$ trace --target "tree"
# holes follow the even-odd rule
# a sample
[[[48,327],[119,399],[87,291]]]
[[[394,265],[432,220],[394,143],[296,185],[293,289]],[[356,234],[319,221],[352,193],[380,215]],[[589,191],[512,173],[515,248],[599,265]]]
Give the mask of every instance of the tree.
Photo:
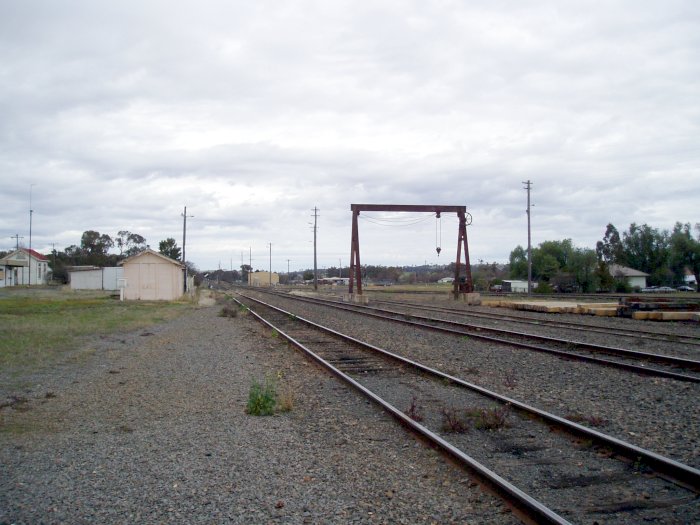
[[[111,263],[115,263],[114,258],[108,256],[109,249],[113,247],[114,243],[110,236],[106,234],[102,234],[93,230],[89,230],[82,233],[80,252],[78,257],[79,261],[76,260],[74,264],[87,264],[99,266],[106,266]]]
[[[646,224],[640,226],[632,222],[628,232],[623,232],[622,244],[624,249],[624,254],[627,266],[650,274],[650,283],[655,285],[666,284],[672,277],[668,267],[669,251],[669,237],[666,231],[660,232]]]
[[[129,257],[143,250],[146,244],[146,239],[140,235],[132,233],[125,230],[123,230],[118,232],[115,243],[119,250],[119,255]]]
[[[603,240],[596,243],[596,253],[599,259],[608,265],[615,264],[625,265],[626,261],[625,262],[624,248],[621,241],[619,233],[615,226],[609,223],[606,228],[605,234]]]
[[[596,271],[598,266],[598,259],[595,251],[588,248],[574,249],[571,255],[568,269],[575,279],[581,291],[585,293],[592,293],[596,292],[600,284],[599,276]]]
[[[669,238],[670,252],[669,263],[670,269],[673,273],[675,282],[681,284],[684,282],[685,272],[686,268],[692,272],[697,282],[700,275],[700,223],[696,224],[695,228],[699,235],[697,240],[692,236],[690,223],[682,224],[677,221]]]
[[[510,277],[514,279],[527,279],[528,275],[528,268],[527,253],[524,248],[519,245],[510,253],[509,260]]]
[[[90,230],[83,233],[81,239],[81,249],[91,255],[106,255],[109,249],[114,246],[114,242],[108,234],[101,234],[96,231]]]
[[[168,238],[159,242],[159,252],[164,255],[172,259],[176,260],[180,260],[181,254],[181,249],[177,245],[175,239],[171,238]]]

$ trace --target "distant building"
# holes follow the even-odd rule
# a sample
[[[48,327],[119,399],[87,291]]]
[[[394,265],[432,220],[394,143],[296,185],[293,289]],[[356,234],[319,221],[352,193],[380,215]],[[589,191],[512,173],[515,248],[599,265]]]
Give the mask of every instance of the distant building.
[[[49,271],[48,259],[34,250],[30,250],[25,248],[20,248],[0,259],[0,287],[24,285],[43,285],[47,284],[47,275]]]
[[[610,274],[617,280],[622,280],[624,281],[633,288],[637,287],[641,289],[647,287],[647,277],[650,277],[647,273],[617,264],[611,264],[609,268]]]
[[[176,300],[184,295],[185,266],[178,261],[174,260],[151,249],[147,249],[119,263],[123,268],[123,276],[120,280],[124,286],[124,300]]]
[[[259,271],[254,272],[248,272],[248,286],[257,286],[261,287],[273,285],[274,286],[279,284],[279,275],[275,273],[270,274],[269,272]]]
[[[518,280],[502,280],[502,292],[528,293],[528,281]],[[533,283],[533,289],[537,287],[536,283]]]
[[[454,278],[452,277],[446,277],[439,279],[437,282],[440,284],[449,284],[454,283]]]

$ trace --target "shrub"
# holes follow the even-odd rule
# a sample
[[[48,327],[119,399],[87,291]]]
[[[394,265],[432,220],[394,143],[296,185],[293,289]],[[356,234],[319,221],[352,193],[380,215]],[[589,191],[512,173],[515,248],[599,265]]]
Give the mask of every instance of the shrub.
[[[494,430],[506,427],[510,406],[507,404],[500,407],[491,409],[474,408],[467,410],[468,417],[472,420],[476,429],[481,430]]]
[[[421,412],[420,408],[417,404],[417,400],[415,396],[413,396],[410,407],[404,413],[413,420],[417,422],[421,422],[423,420],[423,416]]]
[[[468,431],[468,422],[460,417],[457,410],[453,408],[443,408],[442,412],[443,418],[443,422],[442,427],[443,431],[453,433],[464,433]]]
[[[250,388],[248,401],[246,409],[246,413],[257,416],[270,415],[274,414],[276,402],[276,385],[270,378],[266,378],[264,385],[254,380]]]

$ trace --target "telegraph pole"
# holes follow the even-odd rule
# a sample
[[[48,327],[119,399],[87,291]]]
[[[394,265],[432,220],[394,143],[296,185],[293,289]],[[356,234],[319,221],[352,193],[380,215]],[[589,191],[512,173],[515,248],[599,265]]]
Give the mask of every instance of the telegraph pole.
[[[290,263],[290,259],[287,259],[288,266],[287,279],[287,285],[291,284],[290,283],[290,271],[289,267]]]
[[[530,196],[532,184],[530,180],[528,180],[523,182],[524,188],[527,192],[527,211],[526,209],[527,216],[528,238],[528,247],[527,251],[528,263],[528,296],[530,296],[532,292],[532,272],[531,249],[531,207]]]
[[[271,258],[272,248],[272,244],[270,241],[269,246],[269,284],[270,288],[272,285],[272,281],[271,277],[272,273],[271,266]]]
[[[181,215],[183,218],[183,234],[182,257],[182,262],[185,267],[184,278],[184,292],[187,292],[187,275],[186,254],[185,248],[186,242],[186,223],[188,217],[192,218],[192,215],[187,216],[187,210],[186,205],[182,214]]]
[[[17,234],[14,236],[9,237],[12,238],[16,240],[16,250],[19,250],[19,239],[23,239],[24,238],[23,236],[19,236],[19,234]]]
[[[32,188],[34,184],[30,184],[30,193],[29,228],[29,261],[28,268],[29,272],[28,277],[28,285],[31,286],[31,280],[32,258],[32,218],[33,214],[32,203]]]
[[[313,227],[314,235],[314,290],[317,291],[318,289],[317,254],[317,224],[318,210],[315,206],[313,210],[314,212],[314,229]]]

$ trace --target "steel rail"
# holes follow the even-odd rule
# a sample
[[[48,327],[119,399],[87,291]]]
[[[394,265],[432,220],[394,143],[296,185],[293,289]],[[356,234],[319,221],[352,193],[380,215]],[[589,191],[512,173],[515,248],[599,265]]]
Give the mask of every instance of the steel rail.
[[[625,370],[649,376],[662,377],[687,382],[700,382],[700,377],[661,369],[585,355],[570,351],[559,350],[487,335],[478,332],[482,331],[508,334],[518,337],[532,338],[542,341],[576,346],[593,351],[630,358],[641,359],[674,366],[684,366],[694,369],[700,369],[700,362],[676,357],[601,346],[554,338],[473,325],[453,321],[437,319],[359,305],[349,305],[332,301],[305,298],[285,295],[283,297],[304,302],[329,305],[335,308],[376,318],[456,335],[467,335],[476,339],[508,345],[567,358]],[[456,329],[429,323],[439,323],[460,328]],[[401,318],[381,314],[375,312],[386,312]],[[406,318],[417,319],[413,321]]]
[[[505,314],[496,315],[487,313],[441,307],[427,306],[414,303],[406,303],[378,298],[377,302],[417,309],[437,311],[455,315],[462,315],[484,319],[505,320],[523,324],[528,324],[545,327],[551,326],[560,327],[577,331],[600,333],[608,333],[609,331],[603,328],[568,321],[554,320],[540,320]],[[700,346],[700,337],[695,337],[684,335],[678,335],[649,331],[637,331],[615,327],[615,335],[632,338],[669,342],[693,346]]]
[[[376,352],[405,364],[412,366],[422,371],[479,393],[501,403],[510,405],[527,414],[534,415],[547,422],[564,429],[570,433],[593,441],[608,448],[633,461],[641,461],[654,470],[695,491],[700,493],[700,470],[606,434],[511,398],[433,368],[357,339],[299,316],[290,312],[260,300],[238,293],[243,297],[288,316],[293,316],[296,320],[352,343]]]
[[[573,525],[569,521],[559,515],[500,476],[490,469],[421,424],[415,421],[391,404],[337,368],[280,328],[274,325],[249,307],[234,298],[241,305],[245,307],[256,319],[272,329],[334,375],[377,404],[402,424],[429,441],[458,461],[479,477],[482,481],[535,523],[558,525]],[[300,321],[353,342],[353,344],[364,344],[359,341],[297,316],[296,320]],[[257,302],[282,313],[289,315],[293,314],[253,298],[240,294],[245,298]]]

